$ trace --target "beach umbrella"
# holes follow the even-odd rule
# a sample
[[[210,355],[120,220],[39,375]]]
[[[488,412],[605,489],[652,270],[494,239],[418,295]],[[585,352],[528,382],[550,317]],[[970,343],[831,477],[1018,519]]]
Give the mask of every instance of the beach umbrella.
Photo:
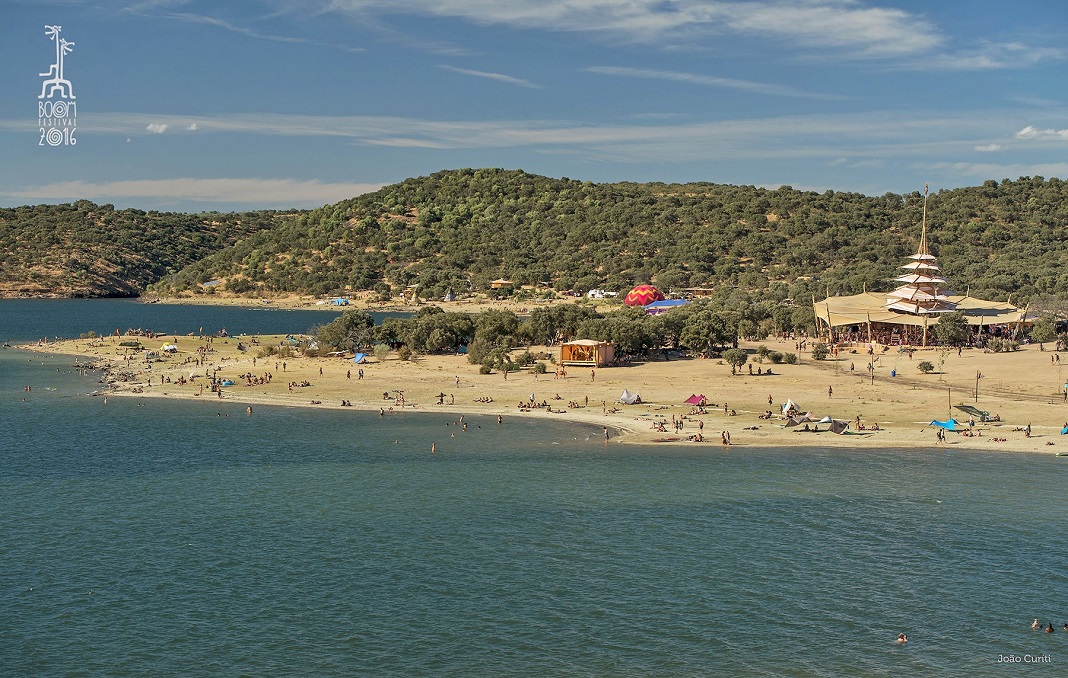
[[[643,284],[635,287],[628,293],[624,299],[624,304],[630,306],[645,306],[653,302],[660,301],[665,299],[664,295],[656,288],[651,285]]]

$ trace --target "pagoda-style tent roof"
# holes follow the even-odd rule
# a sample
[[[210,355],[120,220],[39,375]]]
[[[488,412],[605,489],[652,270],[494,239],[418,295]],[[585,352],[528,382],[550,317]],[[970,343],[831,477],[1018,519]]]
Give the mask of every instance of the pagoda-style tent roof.
[[[831,297],[819,302],[813,301],[814,315],[830,328],[871,323],[924,327],[937,321],[939,315],[960,310],[970,325],[979,326],[1026,321],[1026,311],[1004,302],[995,302],[957,295],[941,286],[947,282],[940,276],[936,258],[928,250],[926,231],[926,212],[927,190],[925,185],[924,194],[924,209],[920,240],[917,253],[908,257],[912,261],[901,266],[906,272],[893,280],[902,284],[888,293],[865,293],[842,297]],[[923,341],[926,346],[926,328]]]
[[[862,325],[868,322],[916,326],[923,326],[937,321],[937,315],[933,318],[914,310],[903,312],[886,307],[887,293],[864,292],[856,295],[832,297],[813,303],[813,309],[817,318],[831,327],[851,325]],[[966,296],[948,296],[944,299],[956,310],[963,312],[968,323],[974,326],[1010,323],[1026,320],[1024,310],[1006,302],[989,301]]]

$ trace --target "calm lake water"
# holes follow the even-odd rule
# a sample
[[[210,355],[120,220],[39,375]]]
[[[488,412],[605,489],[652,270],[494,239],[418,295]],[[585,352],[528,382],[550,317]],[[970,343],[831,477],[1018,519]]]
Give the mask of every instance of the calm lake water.
[[[468,432],[449,437],[449,417],[258,407],[251,418],[238,403],[89,398],[98,377],[80,375],[70,359],[6,350],[0,352],[0,663],[4,675],[458,675],[638,676],[747,675],[990,675],[1013,669],[998,659],[1048,657],[1034,672],[1068,676],[1068,633],[1034,633],[1029,621],[1068,623],[1068,460],[1054,456],[933,450],[701,449],[604,445],[596,428],[471,417]],[[168,331],[300,332],[331,317],[320,313],[142,305],[119,301],[29,302],[0,302],[0,337],[21,340],[132,326]],[[892,641],[903,630],[911,639],[903,648]]]

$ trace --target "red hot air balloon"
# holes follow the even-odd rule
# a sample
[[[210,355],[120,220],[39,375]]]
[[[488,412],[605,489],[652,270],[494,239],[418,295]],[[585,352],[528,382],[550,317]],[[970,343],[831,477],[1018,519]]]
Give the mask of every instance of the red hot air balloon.
[[[630,306],[643,306],[656,301],[664,300],[665,298],[661,292],[651,285],[642,284],[635,287],[628,293],[624,299],[624,304]]]

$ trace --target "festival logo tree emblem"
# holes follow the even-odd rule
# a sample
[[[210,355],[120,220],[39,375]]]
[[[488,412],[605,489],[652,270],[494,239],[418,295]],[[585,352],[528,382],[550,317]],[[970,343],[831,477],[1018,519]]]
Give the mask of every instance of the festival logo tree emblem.
[[[76,117],[76,104],[72,84],[64,75],[64,58],[72,52],[75,43],[59,36],[63,27],[56,25],[45,25],[45,34],[55,45],[55,62],[49,66],[48,71],[38,74],[46,79],[42,83],[41,92],[38,96],[39,145],[59,146],[64,145],[75,145]]]

